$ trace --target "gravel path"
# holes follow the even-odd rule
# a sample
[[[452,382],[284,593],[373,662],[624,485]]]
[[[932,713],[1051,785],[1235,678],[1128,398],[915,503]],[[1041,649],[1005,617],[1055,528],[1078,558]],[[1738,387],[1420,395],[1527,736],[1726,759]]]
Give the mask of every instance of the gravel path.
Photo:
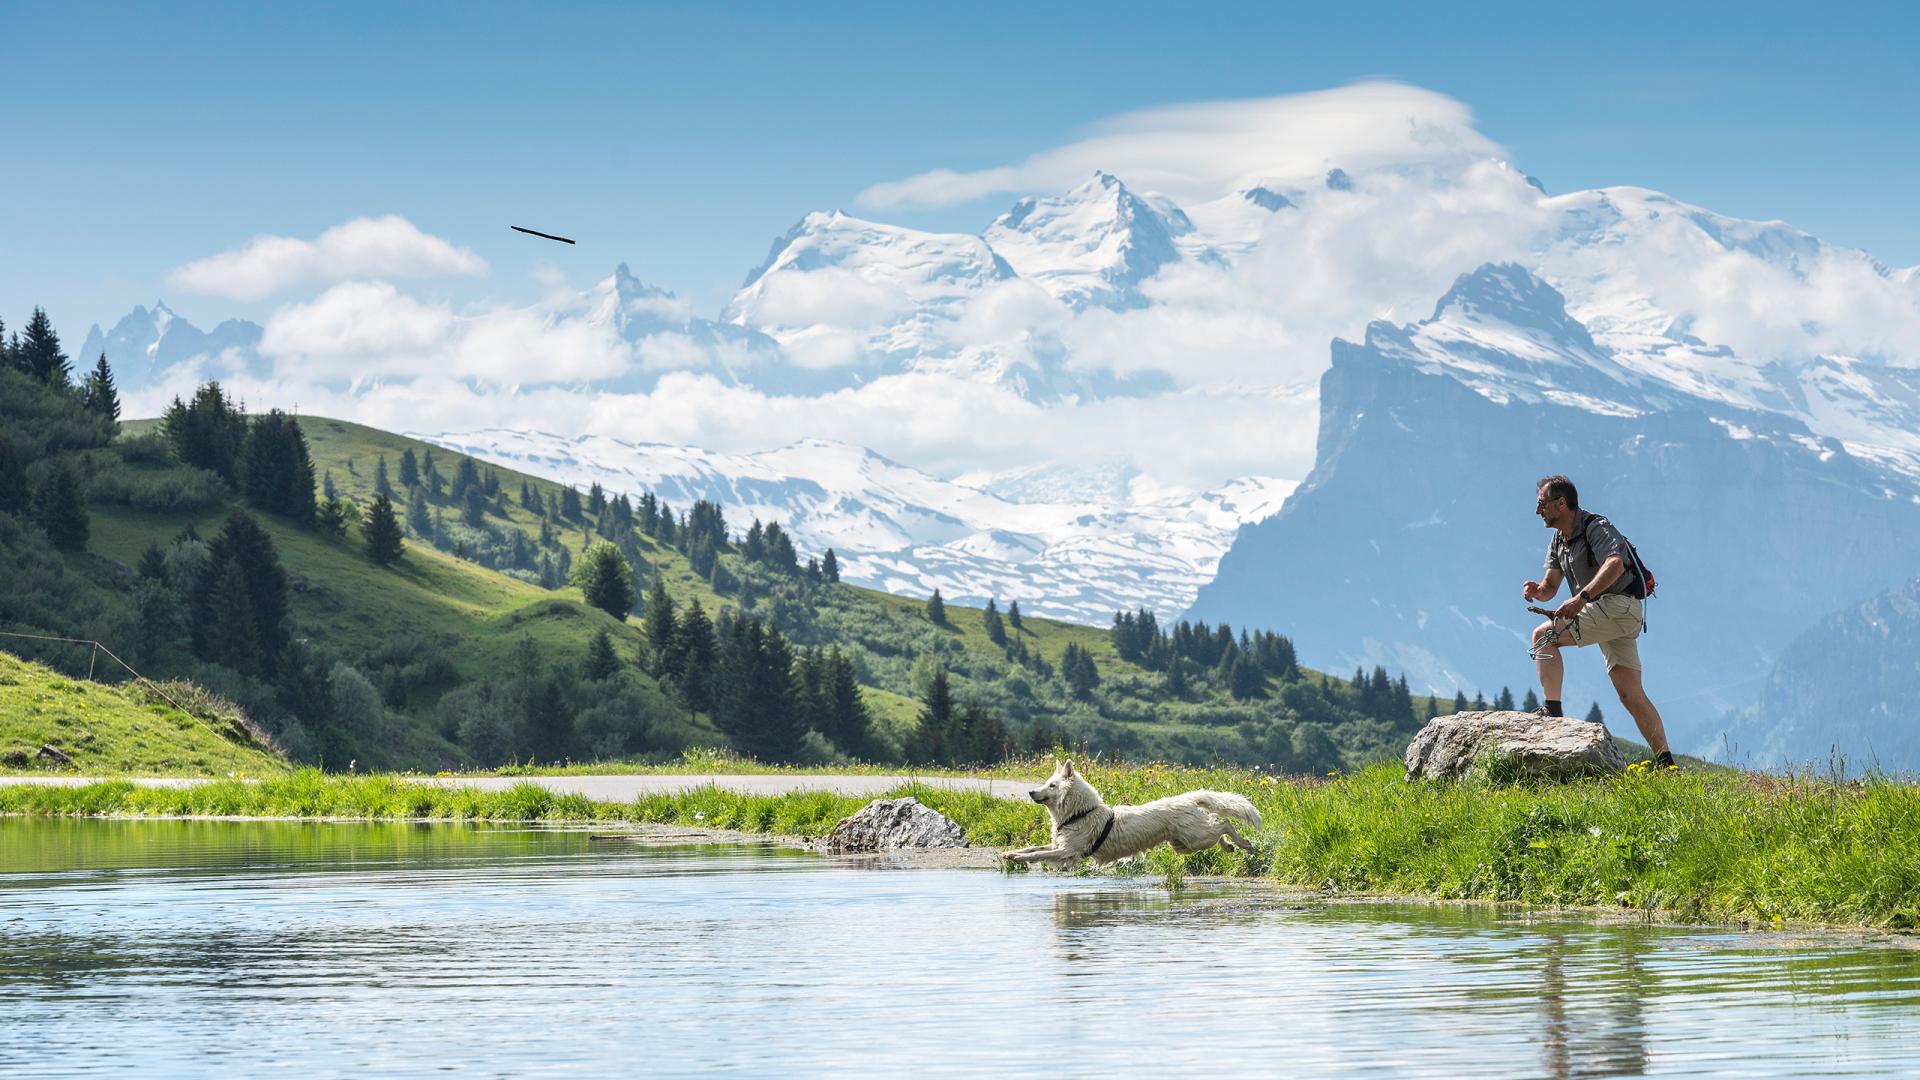
[[[469,786],[487,790],[503,790],[519,783],[532,783],[559,794],[576,794],[607,802],[629,802],[644,794],[672,793],[710,785],[740,793],[774,795],[798,791],[825,791],[848,795],[877,795],[911,781],[944,789],[986,792],[1002,798],[1023,799],[1038,780],[927,776],[775,773],[771,774],[666,774],[601,776],[577,775],[511,777],[416,777],[414,781],[452,787]],[[74,786],[97,782],[97,777],[0,775],[0,784],[27,784]],[[208,778],[126,778],[136,785],[159,787],[188,787],[210,782]]]

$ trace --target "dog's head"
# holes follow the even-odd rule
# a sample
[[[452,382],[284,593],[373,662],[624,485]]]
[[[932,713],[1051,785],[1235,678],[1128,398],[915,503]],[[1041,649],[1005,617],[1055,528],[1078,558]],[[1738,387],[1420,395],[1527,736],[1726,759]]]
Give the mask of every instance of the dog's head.
[[[1029,791],[1029,797],[1035,802],[1047,807],[1051,811],[1057,811],[1071,800],[1070,796],[1079,788],[1090,789],[1083,778],[1078,774],[1070,760],[1062,760],[1046,784]]]

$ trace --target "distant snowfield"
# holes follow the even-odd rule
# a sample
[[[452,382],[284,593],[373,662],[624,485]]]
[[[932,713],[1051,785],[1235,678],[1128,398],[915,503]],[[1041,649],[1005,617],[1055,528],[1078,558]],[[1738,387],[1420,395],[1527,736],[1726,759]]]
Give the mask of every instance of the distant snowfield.
[[[1165,619],[1185,609],[1214,571],[1240,526],[1275,514],[1296,481],[1252,476],[1203,494],[1161,489],[1124,469],[1104,473],[1046,468],[944,480],[854,446],[813,439],[753,454],[720,454],[691,447],[633,443],[602,436],[564,437],[545,433],[495,429],[410,435],[491,462],[580,487],[598,483],[611,492],[653,492],[681,512],[701,498],[722,505],[731,527],[743,529],[755,518],[782,523],[804,556],[835,550],[844,580],[902,595],[929,595],[936,588],[957,604],[1019,601],[1023,612],[1091,624],[1107,624],[1115,611],[1145,606]]]

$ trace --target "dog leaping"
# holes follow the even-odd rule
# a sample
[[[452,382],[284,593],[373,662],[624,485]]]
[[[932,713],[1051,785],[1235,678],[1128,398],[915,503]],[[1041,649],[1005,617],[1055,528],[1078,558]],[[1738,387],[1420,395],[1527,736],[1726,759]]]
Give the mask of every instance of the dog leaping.
[[[1137,806],[1109,806],[1069,761],[1062,761],[1046,784],[1029,792],[1029,798],[1045,807],[1050,819],[1051,844],[1002,852],[1002,859],[1018,863],[1044,862],[1060,867],[1072,866],[1085,857],[1100,865],[1141,853],[1163,842],[1184,856],[1218,844],[1229,849],[1253,850],[1253,845],[1234,827],[1235,820],[1259,828],[1262,817],[1248,799],[1236,794],[1206,790],[1188,792]]]

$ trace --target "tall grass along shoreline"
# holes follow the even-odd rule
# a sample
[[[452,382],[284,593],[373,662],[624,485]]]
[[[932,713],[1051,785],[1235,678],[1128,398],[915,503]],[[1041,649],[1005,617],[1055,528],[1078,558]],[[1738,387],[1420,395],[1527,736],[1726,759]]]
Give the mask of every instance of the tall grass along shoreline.
[[[1192,874],[1254,877],[1341,894],[1382,894],[1632,910],[1685,920],[1908,929],[1920,927],[1920,787],[1882,778],[1848,781],[1816,776],[1632,770],[1625,776],[1565,783],[1503,784],[1483,777],[1460,782],[1406,782],[1391,764],[1324,779],[1277,778],[1253,772],[1149,765],[1092,767],[1085,771],[1109,802],[1136,803],[1198,787],[1237,791],[1253,800],[1266,820],[1251,854],[1217,849],[1181,858],[1164,849],[1143,857],[1145,868],[1174,880]],[[80,816],[228,816],[402,820],[661,823],[817,838],[868,799],[820,792],[748,795],[705,787],[618,803],[552,792],[528,782],[494,792],[413,782],[397,775],[339,776],[305,770],[255,781],[223,780],[188,788],[147,788],[116,780],[76,787],[0,786],[0,814]],[[974,845],[1002,847],[1040,842],[1047,833],[1041,808],[1020,802],[908,783],[889,794],[914,796],[959,822]]]

